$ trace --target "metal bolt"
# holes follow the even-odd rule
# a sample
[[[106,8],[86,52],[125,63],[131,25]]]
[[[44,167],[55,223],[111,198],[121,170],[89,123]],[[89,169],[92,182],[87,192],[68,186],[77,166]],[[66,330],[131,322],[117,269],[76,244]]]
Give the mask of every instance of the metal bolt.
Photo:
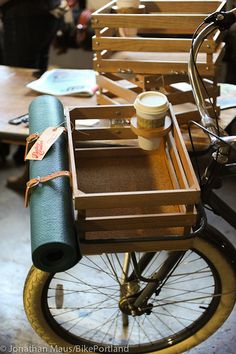
[[[132,69],[128,68],[129,69],[125,69],[119,68],[117,72],[119,73],[126,74],[132,74],[133,73]]]
[[[217,20],[220,21],[224,20],[224,15],[222,14],[218,14],[217,16]]]
[[[100,44],[100,42],[96,42],[96,45],[99,46]]]

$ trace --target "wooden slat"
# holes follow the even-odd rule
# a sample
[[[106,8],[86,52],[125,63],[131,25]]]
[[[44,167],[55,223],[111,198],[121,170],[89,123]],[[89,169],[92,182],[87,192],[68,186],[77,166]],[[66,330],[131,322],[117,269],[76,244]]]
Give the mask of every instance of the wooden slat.
[[[165,159],[168,169],[169,175],[171,179],[174,189],[180,189],[180,185],[176,175],[175,171],[170,155],[168,147],[166,145],[165,150]]]
[[[173,13],[192,14],[197,13],[201,13],[208,14],[217,10],[221,10],[225,3],[225,1],[208,1],[202,0],[198,1],[192,0],[189,1],[185,0],[180,1],[172,0],[164,1],[166,0],[149,1],[143,0],[140,4],[145,4],[147,12],[152,12]]]
[[[120,103],[114,99],[111,98],[107,96],[103,93],[97,93],[97,104],[100,105],[109,105],[114,104],[112,105],[117,105]]]
[[[87,194],[75,193],[75,209],[86,209],[123,208],[135,207],[138,205],[146,205],[150,207],[158,205],[168,205],[189,204],[193,204],[199,201],[200,193],[195,189],[190,189],[186,191],[184,190],[179,190],[171,191],[173,190],[163,191],[141,191],[129,192],[99,193]]]
[[[100,60],[102,61],[94,60],[94,70],[101,72],[122,73],[120,72],[130,70],[131,73],[140,74],[179,74],[187,73],[188,69],[188,62],[168,61],[168,60],[164,62],[160,60],[161,61],[147,60],[148,61],[140,60],[127,60],[105,59]],[[201,75],[208,76],[214,76],[215,69],[214,64],[208,65],[205,63],[198,63],[198,69]]]
[[[134,92],[125,88],[120,84],[102,75],[99,75],[97,78],[97,84],[101,87],[108,90],[110,92],[119,97],[125,98],[127,102],[132,103],[133,103],[137,96],[137,93]]]
[[[166,146],[165,151],[165,158],[169,173],[170,179],[171,177],[172,184],[175,190],[176,189],[180,189],[180,185],[176,175],[176,173],[172,162],[168,148]],[[179,205],[179,208],[182,213],[186,213],[186,209],[185,205]]]
[[[192,34],[198,26],[204,19],[206,16],[202,14],[191,14],[191,22],[189,16],[181,14],[143,14],[102,14],[100,15],[94,15],[92,19],[92,23],[94,28],[100,28],[105,27],[118,28],[122,27],[131,28],[136,28],[157,29],[162,33],[173,33]]]
[[[119,243],[111,240],[110,242],[103,242],[103,240],[98,238],[98,242],[93,243],[89,243],[81,240],[80,245],[82,254],[87,255],[107,253],[126,252],[134,252],[132,251],[141,252],[151,252],[161,250],[185,250],[193,248],[193,239],[189,239],[185,240],[178,239],[171,241],[165,241],[163,236],[163,240],[157,241],[131,241],[124,243]]]
[[[99,38],[95,37],[93,39],[93,50],[127,51],[148,52],[189,52],[191,45],[191,39],[177,38],[133,38],[131,39],[127,37],[103,37]],[[213,41],[207,41],[203,43],[200,49],[200,53],[201,52],[211,53],[215,51],[215,46]]]
[[[168,212],[164,214],[159,214],[139,215],[135,216],[131,215],[122,216],[104,217],[88,217],[84,220],[80,220],[78,224],[78,230],[81,232],[108,231],[117,230],[147,229],[167,227],[175,227],[188,225],[191,226],[194,224],[196,217],[194,214],[178,213],[169,214]]]
[[[108,140],[127,139],[136,139],[137,137],[131,130],[129,127],[120,127],[118,128],[114,127],[108,128],[110,127],[106,128],[88,129],[86,129],[75,131],[74,129],[73,133],[74,139],[83,141],[96,140]]]
[[[125,119],[131,117],[135,114],[135,109],[133,105],[128,104],[117,107],[113,105],[95,106],[86,106],[74,107],[70,112],[70,117],[72,121],[76,120],[77,119],[114,119],[118,118],[121,119]]]
[[[106,50],[103,50],[102,58],[105,59],[116,60],[137,61],[146,62],[146,61],[150,62],[154,61],[159,63],[164,62],[177,63],[175,62],[184,63],[189,63],[189,52],[166,52],[162,51],[158,52],[145,52],[147,51],[142,52],[122,51],[118,53]],[[222,55],[225,43],[219,43],[221,44],[217,47],[217,51],[213,55],[212,63],[216,64],[220,55]],[[199,53],[197,57],[197,65],[202,64],[206,64],[207,60],[207,53]],[[148,75],[145,72],[144,75]]]
[[[70,169],[72,181],[73,196],[78,190],[77,177],[77,173],[75,163],[74,146],[72,138],[71,124],[70,117],[70,113],[68,108],[65,108],[66,121],[67,127],[68,140],[69,160]]]
[[[124,157],[131,156],[140,156],[138,157],[153,155],[153,151],[146,151],[141,149],[136,146],[128,146],[130,147],[124,146],[115,146],[108,147],[110,146],[104,146],[106,147],[86,148],[76,148],[75,151],[75,157],[86,158],[92,157],[94,158],[109,157],[126,156]]]
[[[192,232],[191,231],[193,224],[191,225],[187,225],[187,223],[184,227],[184,235],[188,235]],[[196,217],[196,213],[195,206],[193,205],[187,205],[186,208],[186,213],[191,213],[195,211],[195,215]],[[195,216],[195,224],[197,219]]]
[[[125,26],[128,28],[148,28],[161,29],[166,29],[172,30],[174,34],[178,25],[182,31],[186,33],[192,33],[188,31],[194,30],[204,19],[206,15],[193,13],[191,16],[191,22],[189,17],[182,13],[177,14],[171,13],[147,13],[145,14],[100,14],[98,15],[94,14],[92,20],[93,26],[95,29],[98,28],[108,27],[109,28],[119,28]]]
[[[190,184],[191,188],[196,188],[196,190],[200,191],[200,188],[194,171],[186,148],[181,133],[179,126],[176,124],[174,124],[174,135],[175,143],[179,153],[183,166],[184,166],[186,175]],[[174,116],[173,119],[175,119]]]
[[[173,138],[170,133],[168,137],[169,151],[172,161],[173,165],[175,169],[176,176],[178,177],[179,185],[180,183],[180,188],[185,189],[186,189],[189,187],[188,182],[185,175],[181,161],[176,148],[175,144],[173,140]]]

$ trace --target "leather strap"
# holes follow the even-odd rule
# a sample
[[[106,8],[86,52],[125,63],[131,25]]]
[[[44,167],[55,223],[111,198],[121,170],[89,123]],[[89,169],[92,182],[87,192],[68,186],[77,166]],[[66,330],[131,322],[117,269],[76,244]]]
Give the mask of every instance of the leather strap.
[[[25,198],[25,207],[27,207],[29,202],[29,200],[30,190],[35,187],[40,183],[44,183],[59,177],[63,176],[71,178],[71,173],[68,171],[58,171],[45,176],[40,176],[36,178],[33,178],[28,181],[26,185]]]
[[[38,139],[40,135],[39,133],[33,133],[29,135],[26,139],[26,144],[24,157],[24,161],[26,161],[26,157],[28,153],[29,149],[29,145],[34,141]]]

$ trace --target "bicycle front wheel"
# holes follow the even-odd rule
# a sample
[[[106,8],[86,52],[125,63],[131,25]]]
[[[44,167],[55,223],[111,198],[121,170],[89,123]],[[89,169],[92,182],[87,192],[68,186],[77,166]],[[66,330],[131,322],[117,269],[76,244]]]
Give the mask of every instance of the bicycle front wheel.
[[[26,281],[24,293],[25,310],[29,320],[37,333],[47,342],[51,345],[61,347],[64,351],[99,352],[160,353],[165,354],[181,353],[202,342],[219,328],[231,312],[235,302],[235,276],[231,260],[226,258],[219,245],[213,244],[210,239],[195,238],[194,248],[186,252],[178,265],[163,285],[160,292],[154,293],[150,299],[148,304],[150,311],[137,316],[130,313],[122,307],[121,294],[121,289],[124,284],[124,274],[123,261],[126,254],[104,254],[100,256],[86,256],[73,268],[63,273],[49,274],[33,268],[30,272]],[[148,277],[161,267],[168,254],[164,251],[156,253],[152,260],[147,266],[143,274]],[[140,291],[145,284],[134,279],[125,285],[130,294]],[[132,265],[127,272],[133,272]]]

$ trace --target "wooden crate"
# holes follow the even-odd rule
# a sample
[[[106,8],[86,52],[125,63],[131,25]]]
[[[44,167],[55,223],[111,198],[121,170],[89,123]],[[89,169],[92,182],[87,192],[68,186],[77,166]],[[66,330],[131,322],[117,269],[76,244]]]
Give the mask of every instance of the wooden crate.
[[[97,83],[99,87],[99,90],[97,94],[97,103],[102,105],[109,104],[133,103],[137,95],[143,91],[157,90],[167,95],[169,101],[173,106],[176,117],[179,124],[185,124],[190,120],[200,121],[200,115],[195,104],[195,101],[190,87],[183,91],[180,86],[175,86],[175,82],[174,78],[167,80],[163,82],[162,78],[158,78],[153,76],[140,76],[134,81],[125,80],[117,75],[111,74],[101,74],[97,76]],[[216,98],[219,96],[220,92],[219,86],[213,82],[205,79],[204,81],[208,91],[209,97],[204,90],[202,91],[205,98],[207,100],[210,96],[212,98],[215,108],[216,106]],[[213,108],[206,102],[206,106],[208,107],[210,114],[213,114]],[[187,81],[185,76],[181,78]],[[217,108],[218,112],[219,108]]]
[[[192,35],[198,26],[208,14],[223,8],[226,1],[215,0],[207,1],[204,0],[178,1],[171,0],[167,1],[160,0],[156,1],[151,1],[141,0],[141,5],[145,7],[145,13],[133,14],[116,14],[113,10],[117,1],[112,1],[104,7],[93,13],[93,26],[95,30],[95,35],[93,39],[93,48],[96,53],[94,61],[94,69],[101,73],[118,73],[154,75],[163,74],[186,74],[191,40]],[[221,41],[221,36],[219,31],[218,31],[205,41],[201,49],[198,59],[198,67],[201,74],[206,77],[215,77],[217,66],[223,54],[223,45]],[[120,37],[118,34],[118,28],[138,28],[138,37]]]
[[[106,105],[108,106],[78,107],[67,110],[67,122],[74,202],[77,213],[77,228],[83,252],[88,253],[125,251],[129,250],[182,249],[189,247],[192,241],[188,234],[192,226],[196,221],[195,204],[199,201],[200,195],[198,183],[193,170],[175,117],[171,107],[169,113],[172,120],[172,129],[157,151],[144,151],[138,147],[137,137],[131,130],[129,125],[118,128],[109,127],[110,119],[117,117],[128,121],[136,114],[133,105]],[[89,119],[98,119],[99,124],[88,128],[83,127],[83,122]],[[73,131],[70,127],[76,127]]]

